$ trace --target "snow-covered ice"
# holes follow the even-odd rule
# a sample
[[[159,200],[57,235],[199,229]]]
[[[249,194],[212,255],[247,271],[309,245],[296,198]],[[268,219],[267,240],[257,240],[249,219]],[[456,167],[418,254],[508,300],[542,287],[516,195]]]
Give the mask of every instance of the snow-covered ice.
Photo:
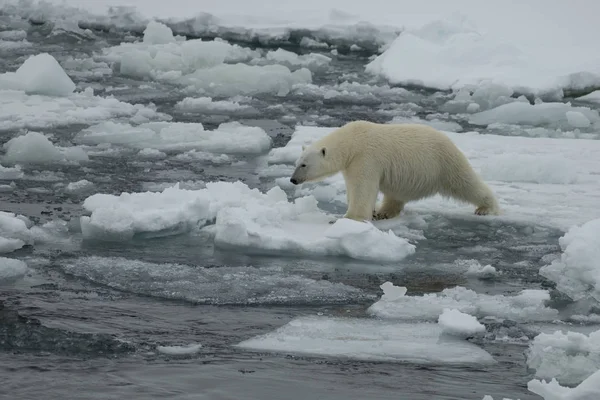
[[[27,163],[36,164],[56,163],[65,162],[84,162],[90,160],[85,151],[78,147],[60,147],[56,146],[42,133],[31,131],[24,135],[17,136],[7,141],[3,146],[6,152],[2,158],[2,162],[14,164],[18,163],[29,164]]]
[[[85,179],[74,182],[70,182],[65,188],[65,192],[69,193],[70,194],[80,194],[88,192],[94,189],[94,185],[93,182],[91,182]]]
[[[176,151],[199,150],[214,153],[263,153],[271,147],[271,140],[264,130],[258,127],[245,126],[237,122],[223,123],[217,129],[210,131],[205,129],[201,123],[169,122],[153,122],[135,125],[107,121],[82,130],[73,140],[77,143],[89,145],[109,144],[143,150],[147,148],[164,151],[171,150]]]
[[[0,89],[6,89],[21,90],[28,94],[35,94],[49,96],[67,96],[75,90],[75,85],[54,57],[47,53],[43,53],[28,57],[21,66],[14,72],[7,72],[0,75]]]
[[[562,250],[560,258],[547,265],[540,268],[539,274],[555,282],[557,289],[576,301],[587,298],[591,298],[600,302],[600,219],[593,219],[581,225],[574,226],[563,236],[558,240]]]
[[[438,323],[441,327],[443,333],[460,337],[467,337],[479,333],[485,332],[485,326],[478,322],[474,316],[464,313],[456,309],[445,308],[438,319]]]
[[[558,331],[552,333],[540,333],[531,343],[527,353],[527,364],[529,368],[535,369],[536,378],[550,379],[554,378],[562,384],[574,385],[578,384],[600,369],[600,331],[596,331],[586,335],[582,333],[569,331],[565,333]]]
[[[24,275],[27,271],[28,267],[26,263],[20,260],[9,258],[4,257],[0,257],[0,285],[3,280],[13,279]]]
[[[175,104],[175,109],[184,112],[189,113],[234,114],[238,115],[241,114],[245,114],[253,110],[251,106],[241,104],[237,101],[230,101],[226,100],[216,101],[209,97],[199,97],[197,98],[187,97]]]
[[[520,322],[531,321],[551,321],[558,318],[558,311],[544,305],[551,298],[548,290],[526,289],[513,296],[481,294],[461,286],[445,289],[437,293],[427,293],[420,296],[406,296],[406,288],[398,288],[386,281],[381,287],[384,293],[380,299],[368,308],[367,312],[372,315],[391,320],[436,320],[447,308],[452,309],[478,317],[484,317],[488,316]]]
[[[189,232],[214,221],[214,225],[207,226],[204,230],[212,236],[217,247],[241,249],[250,252],[313,256],[345,256],[357,259],[386,262],[399,261],[415,252],[415,246],[392,232],[380,230],[372,224],[342,219],[331,225],[332,218],[318,208],[316,200],[312,197],[300,198],[290,204],[285,193],[277,187],[263,193],[240,182],[211,182],[206,184],[206,189],[184,190],[175,185],[160,192],[123,193],[119,196],[99,194],[88,197],[83,204],[84,208],[91,212],[91,216],[81,216],[81,226],[84,237],[90,239],[119,240],[131,238],[135,235],[150,236],[163,236]]]
[[[263,93],[287,94],[293,85],[299,83],[310,83],[312,79],[311,71],[303,67],[293,72],[287,67],[281,64],[267,65],[250,65],[245,63],[260,57],[260,53],[237,45],[232,45],[223,40],[204,41],[199,39],[188,40],[173,36],[171,29],[160,23],[151,22],[145,31],[143,41],[134,43],[123,43],[118,46],[105,49],[97,56],[98,60],[118,65],[120,73],[138,78],[159,80],[183,86],[188,90],[225,96],[240,94],[245,95]],[[268,60],[277,61],[280,57],[276,57]],[[311,62],[312,58],[304,62]]]
[[[0,211],[0,253],[9,253],[21,248],[27,244],[33,244],[33,239],[29,229],[32,224],[26,217],[6,212]]]
[[[243,341],[236,346],[243,348],[262,351],[346,358],[357,360],[397,362],[410,362],[422,364],[492,364],[496,362],[491,355],[477,346],[460,339],[449,337],[440,338],[442,330],[437,324],[429,323],[406,324],[368,319],[363,319],[312,317],[302,317],[295,319],[272,332]]]
[[[202,347],[202,344],[187,344],[189,345],[173,346],[157,346],[157,351],[163,354],[170,355],[188,355],[198,353]]]
[[[475,260],[464,260],[466,261],[460,264],[468,264],[468,269],[465,274],[468,276],[476,277],[480,279],[488,279],[496,277],[501,274],[496,268],[489,264],[487,265],[482,265]]]
[[[600,368],[595,373],[590,376],[584,381],[577,386],[572,388],[571,387],[561,386],[556,379],[552,379],[548,382],[541,380],[534,379],[528,382],[528,390],[541,396],[542,396],[544,400],[594,400],[600,398]]]

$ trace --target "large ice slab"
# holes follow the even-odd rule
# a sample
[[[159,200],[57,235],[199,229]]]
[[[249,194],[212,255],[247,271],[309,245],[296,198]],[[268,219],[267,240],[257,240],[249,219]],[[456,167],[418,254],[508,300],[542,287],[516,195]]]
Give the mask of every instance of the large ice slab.
[[[342,219],[331,225],[331,218],[317,207],[317,201],[312,197],[300,198],[290,203],[284,191],[277,187],[263,193],[240,182],[209,182],[205,189],[185,190],[176,185],[159,192],[123,193],[119,196],[98,194],[88,197],[83,204],[84,208],[91,212],[91,216],[81,217],[81,226],[84,237],[88,239],[117,240],[129,239],[135,236],[162,236],[185,233],[215,221],[213,225],[206,228],[218,247],[242,249],[247,252],[272,253],[287,255],[322,256],[345,256],[357,259],[386,262],[399,261],[414,253],[415,246],[392,232],[380,230],[370,223]]]
[[[478,317],[484,317],[489,316],[521,322],[530,321],[549,321],[558,318],[558,311],[544,305],[550,298],[550,293],[546,290],[527,289],[514,296],[494,295],[481,294],[461,286],[445,289],[438,293],[427,293],[420,296],[406,296],[406,287],[396,287],[389,281],[380,286],[384,292],[380,300],[376,302],[368,308],[367,312],[378,317],[395,320],[435,320],[447,309],[452,309]]]
[[[491,355],[477,346],[462,340],[451,337],[441,337],[443,331],[438,325],[429,323],[406,324],[368,319],[348,318],[302,317],[294,320],[272,332],[243,341],[236,346],[246,349],[317,356],[337,357],[369,361],[404,362],[423,364],[491,364],[495,362]]]
[[[176,151],[199,150],[216,153],[261,153],[271,148],[271,139],[262,128],[247,126],[234,122],[221,124],[217,129],[210,131],[205,129],[201,123],[169,122],[153,122],[135,125],[107,121],[82,130],[75,136],[74,141],[81,144],[90,145],[109,144],[138,149],[172,150]]]
[[[592,400],[600,398],[600,370],[597,371],[576,387],[573,388],[569,387],[561,386],[556,379],[553,379],[548,382],[535,379],[528,382],[528,390],[541,396],[542,396],[544,400]]]

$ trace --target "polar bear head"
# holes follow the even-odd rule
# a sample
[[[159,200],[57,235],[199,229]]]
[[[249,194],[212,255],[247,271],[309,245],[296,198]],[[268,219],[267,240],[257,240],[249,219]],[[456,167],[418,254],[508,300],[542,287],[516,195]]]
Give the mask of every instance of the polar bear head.
[[[301,184],[307,182],[312,182],[320,180],[339,172],[339,167],[333,163],[328,150],[326,147],[315,144],[308,147],[303,146],[303,152],[296,162],[296,167],[290,179],[290,182],[295,185]]]

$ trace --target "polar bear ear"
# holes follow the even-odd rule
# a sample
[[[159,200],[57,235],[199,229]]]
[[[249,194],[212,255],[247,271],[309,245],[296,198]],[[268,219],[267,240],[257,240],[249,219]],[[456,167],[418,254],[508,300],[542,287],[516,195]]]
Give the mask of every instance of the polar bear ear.
[[[321,154],[324,158],[326,154],[326,149],[324,146],[321,150]]]

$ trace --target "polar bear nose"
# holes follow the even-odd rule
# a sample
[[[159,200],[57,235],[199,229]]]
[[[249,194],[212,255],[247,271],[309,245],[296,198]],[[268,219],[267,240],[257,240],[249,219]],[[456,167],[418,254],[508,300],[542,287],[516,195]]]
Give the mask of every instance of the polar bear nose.
[[[291,178],[290,181],[292,184],[296,185],[298,182],[296,178]]]

